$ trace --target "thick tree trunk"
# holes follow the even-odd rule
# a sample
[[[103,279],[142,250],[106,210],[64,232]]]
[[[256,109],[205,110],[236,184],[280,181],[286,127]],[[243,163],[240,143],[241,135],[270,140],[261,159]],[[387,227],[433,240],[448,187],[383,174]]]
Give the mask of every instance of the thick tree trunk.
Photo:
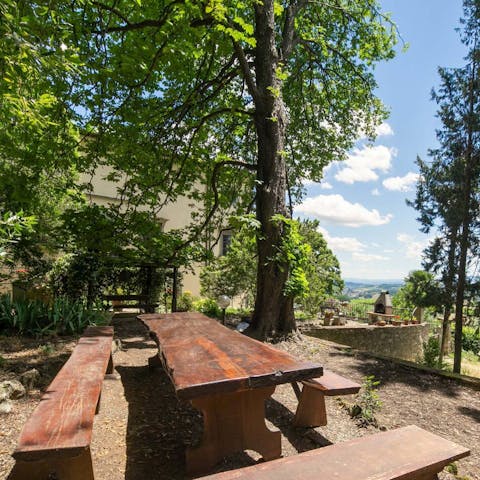
[[[257,135],[258,160],[257,180],[258,180],[256,205],[257,217],[261,225],[261,231],[258,240],[258,265],[256,298],[252,326],[261,339],[273,333],[288,332],[295,329],[295,322],[293,312],[293,299],[285,297],[284,292],[285,284],[288,278],[288,265],[278,260],[278,249],[281,244],[284,225],[280,222],[272,222],[272,217],[276,214],[288,216],[286,205],[286,167],[284,155],[284,147],[287,124],[287,117],[281,91],[281,85],[276,76],[279,58],[275,42],[274,0],[266,0],[256,5],[256,20],[255,33],[257,42],[255,61],[256,83],[258,96],[255,102],[255,123]]]

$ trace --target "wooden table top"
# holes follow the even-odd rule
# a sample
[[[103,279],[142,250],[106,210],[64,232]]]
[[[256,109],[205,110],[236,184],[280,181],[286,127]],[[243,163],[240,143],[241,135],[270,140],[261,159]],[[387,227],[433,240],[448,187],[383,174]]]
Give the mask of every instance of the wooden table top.
[[[168,314],[144,314],[137,317],[147,326],[159,348],[159,356],[175,388],[178,398],[191,399],[205,395],[232,392],[304,380],[322,375],[323,369],[320,364],[299,360],[284,352],[225,327],[217,321],[197,312],[181,312]]]

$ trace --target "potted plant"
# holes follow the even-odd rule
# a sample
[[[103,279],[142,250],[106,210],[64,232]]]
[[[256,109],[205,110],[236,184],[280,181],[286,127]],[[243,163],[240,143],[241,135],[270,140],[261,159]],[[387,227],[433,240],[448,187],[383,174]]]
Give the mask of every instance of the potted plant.
[[[396,315],[392,321],[393,325],[395,326],[399,326],[403,323],[402,322],[399,316],[397,314],[397,317]]]

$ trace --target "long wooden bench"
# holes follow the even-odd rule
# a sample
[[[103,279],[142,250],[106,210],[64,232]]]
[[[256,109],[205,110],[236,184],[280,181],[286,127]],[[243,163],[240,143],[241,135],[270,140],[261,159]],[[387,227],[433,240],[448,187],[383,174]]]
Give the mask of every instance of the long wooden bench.
[[[136,308],[143,311],[147,313],[153,313],[156,307],[158,307],[158,303],[153,303],[149,302],[149,296],[140,294],[133,294],[131,295],[103,295],[103,299],[108,302],[112,304],[112,308],[114,311],[125,308]],[[118,302],[124,302],[122,303],[116,303]]]
[[[450,463],[469,455],[470,450],[415,426],[410,426],[376,434],[333,445],[253,466],[212,475],[202,478],[212,480],[330,480],[433,480],[438,479],[437,475]]]
[[[324,369],[322,377],[302,381],[303,387],[301,391],[292,383],[299,402],[293,422],[294,426],[311,427],[323,426],[327,425],[327,417],[325,400],[325,396],[336,396],[350,394],[355,394],[359,392],[361,385],[328,370]]]
[[[113,327],[89,327],[84,333],[67,361],[49,386],[22,430],[16,450],[13,454],[16,464],[9,479],[20,480],[45,480],[49,479],[64,480],[93,480],[94,476],[90,448],[94,416],[98,412],[103,381],[105,373],[113,373],[113,365],[111,351],[113,332]]]

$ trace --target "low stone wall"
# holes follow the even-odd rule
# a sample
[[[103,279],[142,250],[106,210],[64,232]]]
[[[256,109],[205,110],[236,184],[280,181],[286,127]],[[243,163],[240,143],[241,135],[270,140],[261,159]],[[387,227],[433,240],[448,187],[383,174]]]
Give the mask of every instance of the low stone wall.
[[[416,324],[414,325],[390,326],[379,326],[361,325],[353,327],[349,326],[307,326],[302,330],[304,334],[341,344],[348,345],[358,350],[362,350],[387,356],[411,361],[415,361],[423,357],[423,342],[427,339],[430,327],[426,324]]]

